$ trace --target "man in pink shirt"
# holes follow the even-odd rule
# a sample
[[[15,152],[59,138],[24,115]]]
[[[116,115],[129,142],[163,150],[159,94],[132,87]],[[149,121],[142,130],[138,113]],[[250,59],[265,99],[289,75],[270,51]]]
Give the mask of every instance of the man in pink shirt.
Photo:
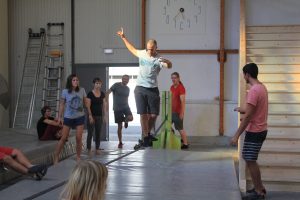
[[[233,110],[239,112],[244,115],[242,119],[239,127],[234,136],[232,137],[231,142],[234,145],[236,145],[241,134],[246,130],[244,144],[242,154],[250,173],[250,174],[254,187],[253,189],[247,191],[247,199],[265,199],[266,191],[262,183],[261,179],[261,175],[259,167],[256,161],[260,150],[265,139],[267,134],[267,127],[268,105],[268,93],[266,87],[257,79],[258,71],[258,66],[254,63],[249,63],[244,66],[243,69],[244,78],[251,87],[247,94],[246,101],[247,102],[245,108],[238,107]]]

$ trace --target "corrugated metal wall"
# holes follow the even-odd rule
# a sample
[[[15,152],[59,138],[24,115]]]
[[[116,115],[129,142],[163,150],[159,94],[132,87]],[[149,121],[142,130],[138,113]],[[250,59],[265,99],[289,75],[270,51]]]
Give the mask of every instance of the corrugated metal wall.
[[[9,58],[10,64],[10,78],[12,97],[12,105],[13,110],[15,105],[19,84],[21,79],[23,66],[25,58],[26,48],[28,35],[27,32],[28,28],[32,28],[34,32],[39,32],[40,27],[46,28],[46,24],[49,22],[65,22],[65,28],[65,74],[68,74],[71,70],[71,0],[25,0],[9,0],[8,6],[9,12],[9,40],[10,54]]]
[[[7,0],[0,0],[0,30],[1,28],[0,35],[0,73],[4,78],[8,79],[8,51],[7,53],[8,48],[8,44],[7,40],[8,36],[8,32],[7,13],[8,15],[7,8]]]
[[[0,51],[0,79],[4,79],[5,82],[9,81],[8,80],[8,29],[8,19],[7,4],[7,0],[0,0]],[[0,126],[1,128],[8,127],[8,110],[6,110],[0,103]],[[2,100],[6,98],[6,97],[2,94],[7,93],[8,89],[4,83],[4,82],[0,80],[0,94],[3,95],[0,100]]]
[[[137,62],[137,59],[130,54],[119,37],[117,37],[116,33],[120,28],[122,26],[126,35],[130,42],[138,49],[141,45],[141,0],[91,0],[87,1],[79,0],[75,0],[75,63],[128,63]],[[114,50],[114,54],[104,54],[103,49],[105,48],[110,48]]]

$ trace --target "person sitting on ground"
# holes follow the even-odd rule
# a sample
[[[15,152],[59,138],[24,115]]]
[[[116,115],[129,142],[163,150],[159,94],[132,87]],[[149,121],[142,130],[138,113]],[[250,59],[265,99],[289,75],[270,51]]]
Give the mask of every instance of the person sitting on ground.
[[[47,171],[47,166],[45,165],[35,165],[31,164],[29,160],[27,158],[20,150],[13,148],[8,147],[0,146],[0,164],[2,164],[4,168],[8,167],[13,169],[14,170],[25,175],[29,175],[34,177],[36,180],[40,180],[46,175]]]
[[[41,110],[42,117],[39,120],[37,124],[37,128],[38,136],[39,140],[59,140],[61,137],[62,124],[60,123],[52,117],[51,116],[51,108],[48,106],[44,106]]]
[[[104,200],[105,193],[106,187],[106,183],[108,175],[108,171],[105,165],[96,161],[92,160],[86,160],[78,162],[74,169],[73,169],[68,181],[63,190],[61,194],[61,199],[64,200]]]

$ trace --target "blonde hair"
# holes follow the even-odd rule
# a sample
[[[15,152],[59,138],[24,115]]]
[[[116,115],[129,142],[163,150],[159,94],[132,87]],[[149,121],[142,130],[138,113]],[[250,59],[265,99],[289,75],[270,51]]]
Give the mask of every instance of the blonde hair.
[[[61,194],[62,199],[71,200],[104,200],[104,196],[106,188],[106,182],[108,174],[107,168],[104,164],[91,160],[85,160],[87,161],[82,161],[77,164],[73,170],[66,185]]]

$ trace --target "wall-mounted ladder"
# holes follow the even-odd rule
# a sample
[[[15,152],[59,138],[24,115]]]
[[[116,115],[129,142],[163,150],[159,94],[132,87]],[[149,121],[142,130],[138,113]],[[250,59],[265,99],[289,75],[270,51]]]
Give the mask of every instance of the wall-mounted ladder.
[[[64,23],[47,23],[46,55],[46,59],[44,73],[43,95],[42,100],[42,105],[44,106],[46,105],[51,107],[53,112],[54,110],[56,117],[58,113],[61,88],[63,76],[64,62]]]
[[[20,84],[19,89],[15,110],[13,121],[13,128],[30,128],[32,121],[33,110],[34,110],[36,94],[39,76],[42,61],[44,57],[45,32],[45,29],[41,28],[39,33],[33,33],[31,27],[28,30],[28,37],[26,54],[25,59],[22,76]]]

